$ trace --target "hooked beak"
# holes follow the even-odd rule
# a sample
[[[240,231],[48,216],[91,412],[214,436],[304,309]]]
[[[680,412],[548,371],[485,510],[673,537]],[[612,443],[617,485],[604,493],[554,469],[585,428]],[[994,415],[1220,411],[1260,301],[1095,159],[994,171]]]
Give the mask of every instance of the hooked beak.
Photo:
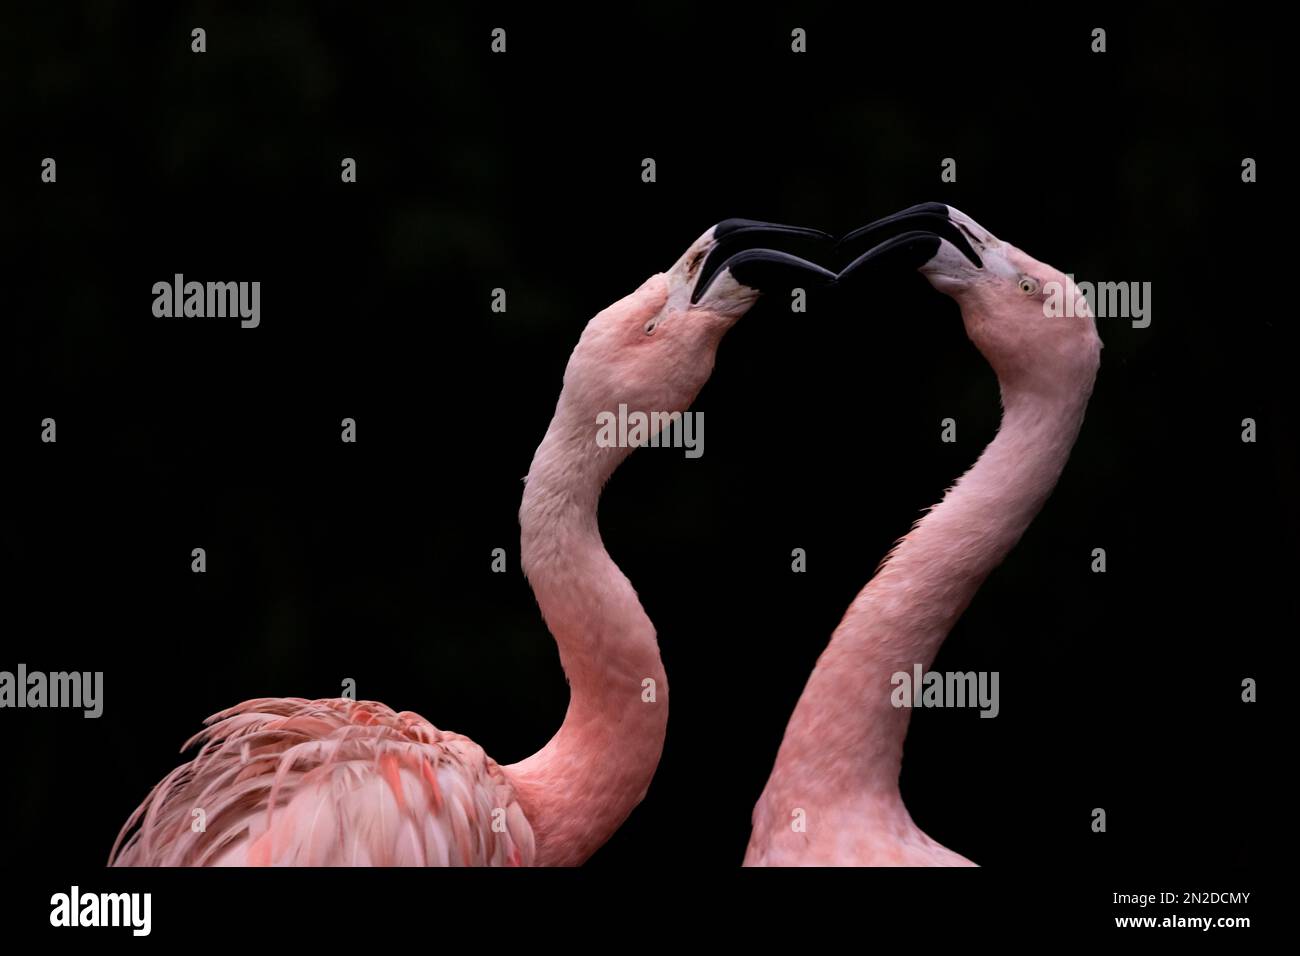
[[[839,275],[840,280],[898,268],[915,268],[929,275],[958,280],[985,266],[979,253],[998,242],[996,238],[960,211],[941,203],[926,203],[915,206],[852,231],[839,244],[851,252],[866,247]]]
[[[723,278],[727,275],[738,285],[760,292],[801,284],[819,286],[834,282],[835,274],[812,262],[793,254],[790,250],[803,251],[830,247],[834,240],[829,234],[816,230],[743,219],[727,219],[713,229],[713,243],[696,278],[690,301],[692,306],[698,304],[711,289],[720,292]]]

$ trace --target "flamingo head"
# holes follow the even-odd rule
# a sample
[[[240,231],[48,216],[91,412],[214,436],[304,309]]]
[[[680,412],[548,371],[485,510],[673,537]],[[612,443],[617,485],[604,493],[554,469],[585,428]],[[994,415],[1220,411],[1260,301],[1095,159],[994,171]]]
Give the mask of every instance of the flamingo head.
[[[763,293],[789,295],[794,288],[827,285],[835,274],[789,251],[832,246],[832,237],[820,231],[733,218],[715,225],[696,240],[668,271],[651,276],[637,290],[598,313],[587,325],[566,369],[564,396],[581,416],[593,416],[625,404],[629,410],[669,414],[687,409],[711,374],[717,348],[723,336]]]
[[[1073,381],[1068,372],[1077,372],[1090,382],[1097,368],[1101,344],[1090,308],[1071,277],[1003,241],[962,212],[942,203],[923,203],[849,233],[841,242],[852,249],[870,246],[838,275],[841,283],[884,267],[911,267],[922,273],[934,288],[952,297],[959,304],[967,334],[1004,382],[1027,379],[1043,384]]]

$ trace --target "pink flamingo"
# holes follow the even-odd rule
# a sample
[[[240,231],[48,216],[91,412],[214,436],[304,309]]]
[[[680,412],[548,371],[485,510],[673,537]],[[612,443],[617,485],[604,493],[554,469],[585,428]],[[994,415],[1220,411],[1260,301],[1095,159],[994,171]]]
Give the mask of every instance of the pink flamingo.
[[[918,267],[934,287],[958,301],[967,334],[993,368],[999,380],[1004,414],[998,433],[974,465],[894,548],[853,602],[816,665],[790,719],[772,771],[755,809],[745,865],[974,865],[926,836],[912,821],[899,793],[899,776],[910,709],[891,705],[891,675],[931,664],[945,638],[988,574],[1006,557],[1051,493],[1078,434],[1098,367],[1101,344],[1087,305],[1065,275],[993,236],[967,216],[941,203],[919,205],[853,232],[844,242],[881,242],[840,273],[840,281],[894,262]],[[1048,282],[1055,282],[1078,303],[1073,318],[1045,318],[1044,301]]]
[[[414,712],[397,713],[377,702],[336,699],[265,698],[247,701],[208,718],[208,726],[184,746],[203,745],[195,757],[166,776],[129,818],[110,853],[111,865],[569,865],[582,863],[610,837],[644,796],[661,756],[667,717],[667,685],[654,630],[631,585],[603,548],[596,517],[600,489],[631,449],[598,444],[598,414],[621,405],[648,413],[685,411],[709,377],[722,335],[752,306],[764,284],[801,276],[821,283],[833,275],[785,252],[756,247],[762,240],[828,240],[821,232],[730,219],[707,231],[667,273],[660,273],[589,321],[569,361],[554,417],[532,461],[520,511],[522,564],[556,644],[572,693],[563,726],[540,751],[519,763],[501,767],[467,737],[439,730]]]

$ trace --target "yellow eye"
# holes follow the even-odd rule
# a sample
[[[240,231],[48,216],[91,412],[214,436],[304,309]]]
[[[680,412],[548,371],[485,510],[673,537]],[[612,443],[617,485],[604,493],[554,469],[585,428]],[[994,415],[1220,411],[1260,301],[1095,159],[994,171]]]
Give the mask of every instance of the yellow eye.
[[[1019,279],[1019,287],[1022,292],[1027,295],[1031,295],[1037,292],[1038,288],[1038,283],[1030,277],[1026,276]]]

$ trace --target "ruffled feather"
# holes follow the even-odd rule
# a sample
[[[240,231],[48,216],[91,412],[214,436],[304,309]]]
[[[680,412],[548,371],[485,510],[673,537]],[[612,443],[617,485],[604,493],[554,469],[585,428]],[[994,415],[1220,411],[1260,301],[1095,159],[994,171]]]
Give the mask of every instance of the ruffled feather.
[[[110,853],[110,866],[292,865],[436,866],[531,865],[536,855],[533,831],[503,770],[466,737],[438,730],[414,712],[397,713],[377,702],[330,699],[267,698],[248,701],[213,716],[184,747],[200,746],[195,758],[165,776],[128,820]]]

